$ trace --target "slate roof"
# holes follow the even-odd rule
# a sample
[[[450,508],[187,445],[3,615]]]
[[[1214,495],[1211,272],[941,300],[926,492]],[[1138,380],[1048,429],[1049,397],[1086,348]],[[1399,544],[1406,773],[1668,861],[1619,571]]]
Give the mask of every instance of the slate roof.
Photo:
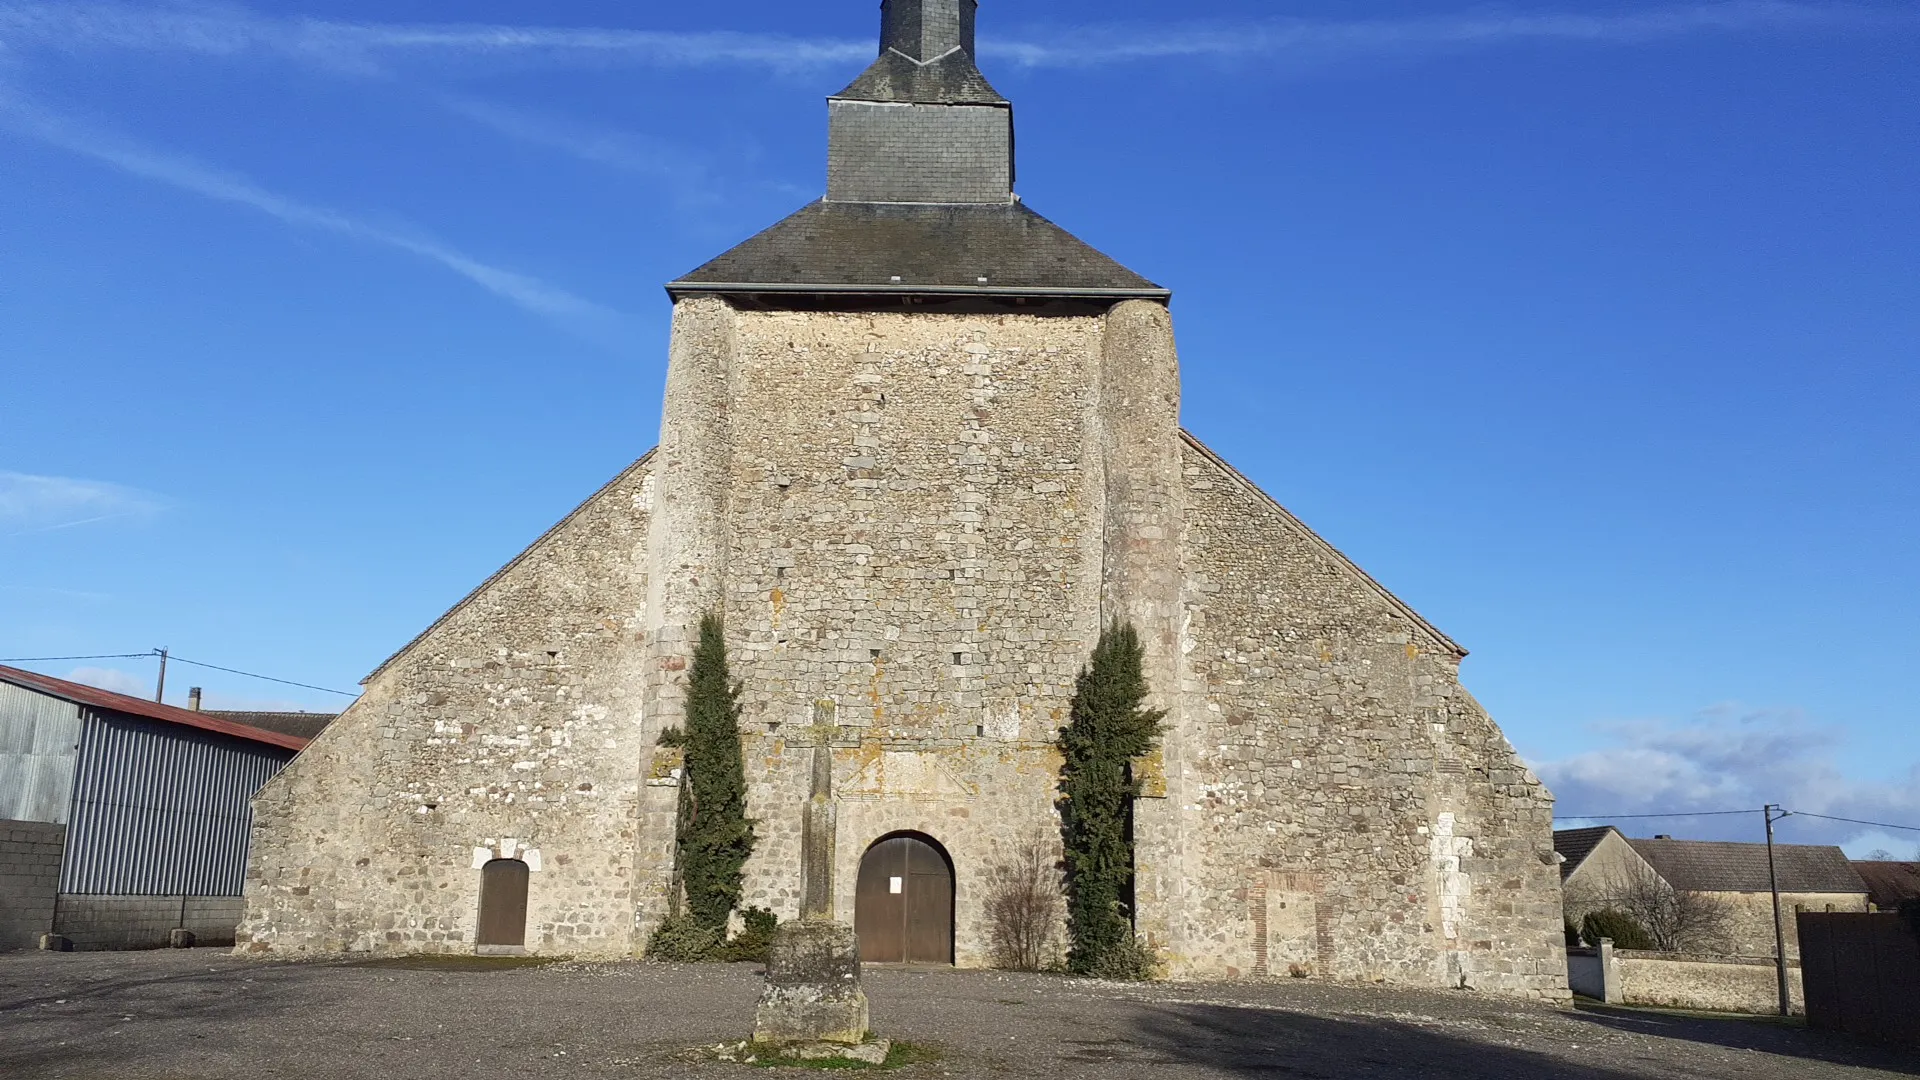
[[[671,294],[756,292],[1075,297],[1166,299],[1171,293],[1104,255],[1023,204],[993,205],[846,203],[817,201],[666,287]]]
[[[1920,900],[1920,862],[1856,861],[1853,866],[1868,888],[1870,902],[1884,911],[1897,910],[1904,901]]]
[[[276,732],[309,740],[318,736],[339,714],[301,712],[278,712],[219,710],[204,710],[201,714],[266,731]]]
[[[1571,876],[1608,834],[1618,831],[1610,826],[1553,831],[1554,850],[1564,858],[1560,868],[1563,880]]]
[[[21,687],[77,704],[239,738],[297,751],[305,747],[310,739],[287,733],[263,729],[210,714],[170,706],[32,672],[0,666],[0,680]]]
[[[890,48],[850,86],[833,97],[852,100],[959,105],[1009,105],[1008,101],[995,90],[979,70],[972,57],[964,51],[957,50],[924,64]]]
[[[1705,892],[1769,892],[1767,846],[1756,843],[1631,839],[1627,841],[1675,890]],[[1784,892],[1867,894],[1868,888],[1842,850],[1835,846],[1776,845],[1774,849],[1780,889]]]

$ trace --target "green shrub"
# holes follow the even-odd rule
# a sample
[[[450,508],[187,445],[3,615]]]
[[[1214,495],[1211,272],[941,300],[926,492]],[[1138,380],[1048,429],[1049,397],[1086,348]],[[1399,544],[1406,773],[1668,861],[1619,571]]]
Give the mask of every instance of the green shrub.
[[[778,922],[777,916],[770,910],[755,907],[746,909],[743,914],[745,924],[741,932],[725,945],[725,960],[732,962],[750,961],[766,962]]]
[[[740,686],[730,678],[722,621],[716,614],[703,617],[690,669],[682,737],[685,756],[678,809],[677,836],[678,873],[689,916],[721,938],[742,891],[742,870],[755,845],[754,823],[745,815],[745,784],[738,724]]]
[[[1165,713],[1144,708],[1148,687],[1143,668],[1144,649],[1134,628],[1115,619],[1100,636],[1088,665],[1078,675],[1069,722],[1060,732],[1058,745],[1063,758],[1057,805],[1061,818],[1070,943],[1067,968],[1079,974],[1136,969],[1139,950],[1131,920],[1134,866],[1133,803],[1141,788],[1130,767],[1133,760],[1151,751]]]
[[[1564,935],[1566,947],[1575,948],[1582,946],[1582,934],[1580,929],[1571,918],[1567,916],[1564,920]]]
[[[1582,935],[1588,942],[1597,947],[1602,938],[1610,938],[1617,949],[1653,951],[1658,947],[1651,935],[1630,915],[1614,909],[1606,909],[1587,914],[1582,925]]]
[[[1087,965],[1085,971],[1076,972],[1093,978],[1121,981],[1150,981],[1159,978],[1162,972],[1162,965],[1158,956],[1134,934],[1128,933]]]
[[[724,943],[718,932],[703,924],[689,913],[685,912],[667,917],[649,939],[645,953],[646,959],[677,963],[698,963],[715,961],[721,958]]]

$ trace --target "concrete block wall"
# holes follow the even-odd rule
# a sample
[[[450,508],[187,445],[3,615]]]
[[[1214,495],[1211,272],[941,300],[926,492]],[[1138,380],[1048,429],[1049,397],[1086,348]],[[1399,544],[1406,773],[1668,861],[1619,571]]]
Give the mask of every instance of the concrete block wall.
[[[231,945],[245,906],[241,897],[129,896],[70,894],[60,896],[56,932],[70,939],[77,950],[132,950],[168,947],[171,931],[182,926],[193,932],[199,945]]]
[[[0,951],[35,948],[40,935],[51,929],[67,831],[63,825],[36,822],[0,821]]]

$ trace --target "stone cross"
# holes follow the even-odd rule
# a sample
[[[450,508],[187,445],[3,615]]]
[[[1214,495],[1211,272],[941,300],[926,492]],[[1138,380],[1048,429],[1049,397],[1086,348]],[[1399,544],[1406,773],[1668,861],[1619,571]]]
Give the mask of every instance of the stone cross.
[[[802,842],[803,899],[801,919],[780,924],[769,949],[765,987],[756,1011],[754,1043],[779,1047],[790,1056],[805,1058],[843,1058],[878,1064],[885,1061],[889,1047],[885,1040],[869,1041],[869,1004],[862,987],[856,930],[834,920],[834,858],[836,821],[831,789],[836,707],[832,701],[819,701],[814,708],[811,790],[804,812]]]
[[[837,818],[832,796],[833,738],[837,731],[835,722],[837,707],[833,701],[818,701],[814,707],[812,767],[809,799],[803,812],[802,849],[802,919],[831,921],[834,917],[834,864]]]

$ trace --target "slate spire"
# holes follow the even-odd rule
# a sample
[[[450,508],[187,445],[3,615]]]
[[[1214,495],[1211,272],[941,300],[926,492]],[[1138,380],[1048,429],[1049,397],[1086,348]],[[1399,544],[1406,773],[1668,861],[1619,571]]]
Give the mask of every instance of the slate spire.
[[[928,63],[956,50],[964,51],[969,57],[975,56],[975,35],[977,0],[883,0],[881,52],[896,51],[919,63]]]
[[[782,296],[906,296],[924,299],[972,296],[1025,304],[1142,299],[1165,301],[1170,294],[1029,209],[1015,194],[1014,107],[980,74],[974,55],[978,0],[883,0],[879,56],[853,83],[830,98],[826,196],[669,285],[671,295],[722,294],[777,307]]]

